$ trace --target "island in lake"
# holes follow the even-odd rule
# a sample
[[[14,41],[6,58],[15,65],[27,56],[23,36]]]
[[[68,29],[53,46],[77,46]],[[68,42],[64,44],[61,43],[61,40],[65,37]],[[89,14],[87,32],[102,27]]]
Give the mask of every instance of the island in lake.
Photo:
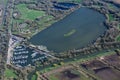
[[[64,34],[64,37],[68,37],[74,34],[76,31],[77,30],[73,29],[67,33]]]

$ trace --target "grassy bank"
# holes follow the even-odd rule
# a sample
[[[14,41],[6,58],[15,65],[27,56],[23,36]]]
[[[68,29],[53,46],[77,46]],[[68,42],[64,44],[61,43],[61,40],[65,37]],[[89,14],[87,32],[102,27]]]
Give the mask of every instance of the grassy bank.
[[[67,65],[73,63],[77,63],[77,62],[81,63],[87,61],[94,60],[96,58],[103,57],[101,56],[106,56],[111,55],[116,53],[113,51],[105,52],[101,51],[101,52],[89,54],[85,55],[79,56],[73,59],[74,58],[70,59],[66,60],[68,61],[63,61],[64,64],[63,65],[59,65],[59,63],[57,64],[53,64],[56,66],[52,66],[44,69],[39,72],[45,73],[43,72],[48,72],[55,69],[59,68],[64,65]]]
[[[5,73],[5,77],[8,78],[17,78],[17,76],[13,70],[7,68],[4,73]]]

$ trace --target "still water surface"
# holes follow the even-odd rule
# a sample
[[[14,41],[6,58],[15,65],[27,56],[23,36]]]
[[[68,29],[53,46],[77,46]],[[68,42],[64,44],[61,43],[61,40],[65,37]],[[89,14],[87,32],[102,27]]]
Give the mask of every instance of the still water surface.
[[[67,16],[63,19],[55,23],[48,28],[44,30],[33,36],[30,40],[31,43],[37,45],[42,45],[47,46],[48,50],[56,52],[61,52],[66,51],[72,49],[77,49],[83,47],[92,42],[93,42],[93,40],[97,39],[99,36],[105,32],[106,28],[103,23],[105,20],[106,19],[104,15],[94,10],[86,8],[79,8],[79,9],[75,11],[69,15]],[[65,36],[66,35],[68,36]]]

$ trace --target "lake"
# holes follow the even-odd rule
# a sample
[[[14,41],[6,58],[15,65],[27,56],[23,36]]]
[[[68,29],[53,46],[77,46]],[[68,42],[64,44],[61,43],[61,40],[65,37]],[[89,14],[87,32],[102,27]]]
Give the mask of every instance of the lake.
[[[76,49],[81,48],[87,45],[88,44],[89,44],[95,40],[106,31],[107,28],[106,27],[104,24],[104,23],[106,19],[104,15],[94,10],[87,8],[84,7],[80,8],[72,13],[61,20],[51,25],[51,26],[35,35],[30,39],[30,42],[35,45],[43,45],[47,47],[49,51],[59,52],[57,53],[73,49]]]
[[[58,5],[54,5],[54,8],[60,10],[67,10],[73,7],[78,6],[78,4],[70,3],[58,2],[60,3],[55,3]]]

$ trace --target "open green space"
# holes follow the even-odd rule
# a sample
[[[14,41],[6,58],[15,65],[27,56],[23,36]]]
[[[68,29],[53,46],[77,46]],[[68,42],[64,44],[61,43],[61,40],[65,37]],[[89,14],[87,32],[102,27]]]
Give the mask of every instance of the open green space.
[[[10,69],[6,69],[5,72],[5,77],[10,78],[17,78],[17,76],[14,71]]]
[[[33,75],[31,80],[37,80],[37,74],[35,74]]]
[[[114,16],[112,14],[108,14],[108,19],[110,22],[115,20]]]
[[[115,39],[118,41],[120,41],[120,36],[119,36]]]
[[[37,18],[38,17],[44,16],[45,14],[45,12],[43,11],[39,11],[31,9],[28,9],[26,4],[20,4],[16,6],[19,11],[20,11],[21,15],[21,19],[28,20],[33,20]]]

